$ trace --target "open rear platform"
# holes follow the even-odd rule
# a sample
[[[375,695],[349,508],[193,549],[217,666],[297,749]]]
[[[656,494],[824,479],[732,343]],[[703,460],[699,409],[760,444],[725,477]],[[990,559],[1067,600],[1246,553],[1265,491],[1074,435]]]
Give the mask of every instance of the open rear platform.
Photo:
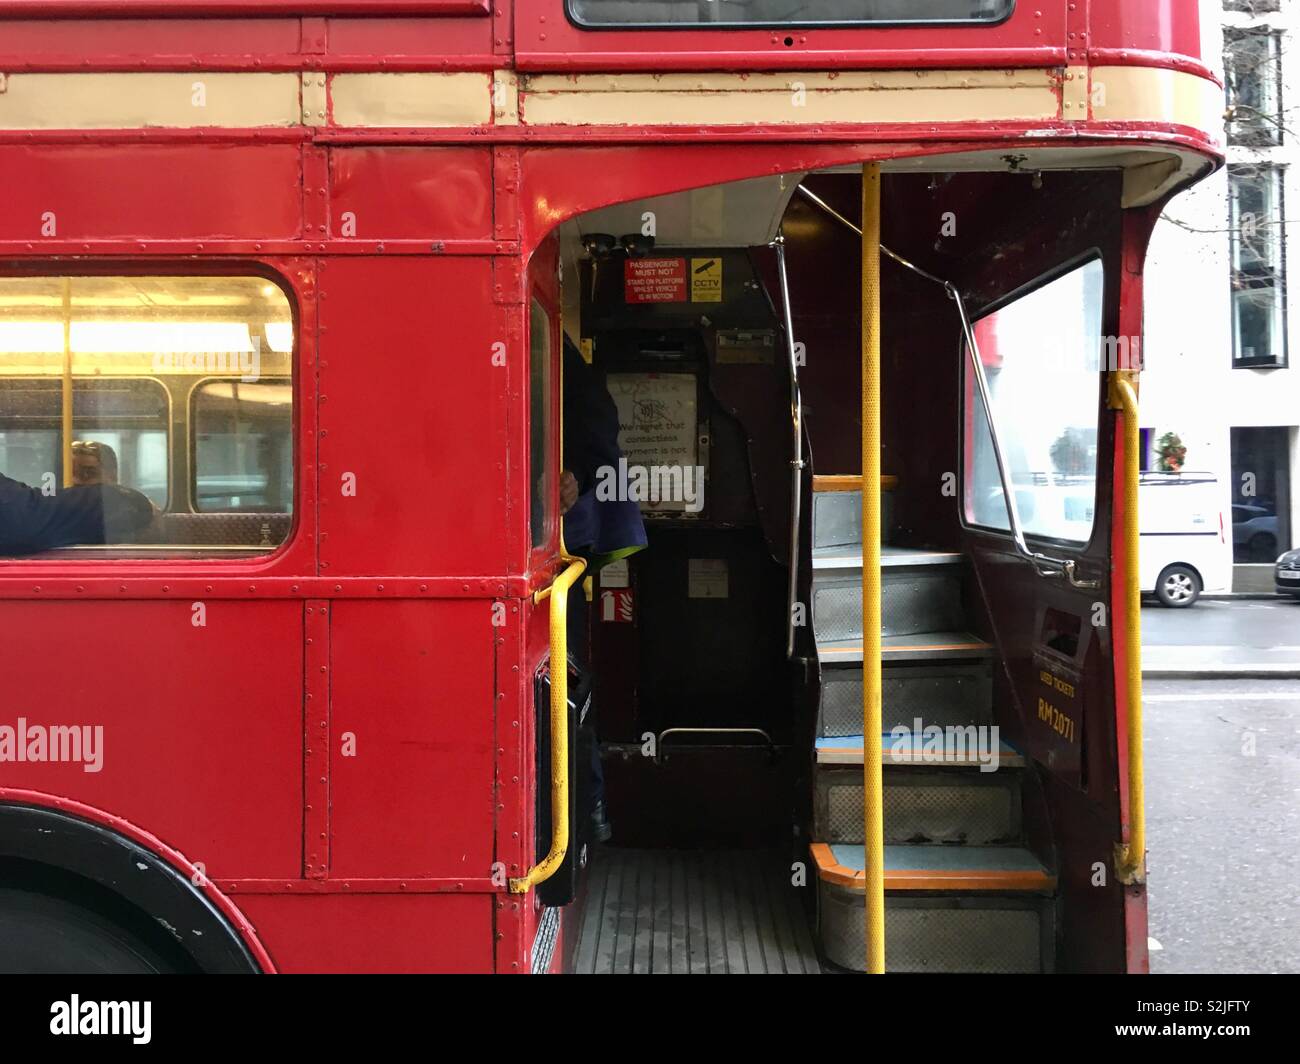
[[[583,974],[818,974],[821,968],[798,888],[791,886],[791,860],[769,851],[701,852],[599,848],[592,862],[573,970]]]

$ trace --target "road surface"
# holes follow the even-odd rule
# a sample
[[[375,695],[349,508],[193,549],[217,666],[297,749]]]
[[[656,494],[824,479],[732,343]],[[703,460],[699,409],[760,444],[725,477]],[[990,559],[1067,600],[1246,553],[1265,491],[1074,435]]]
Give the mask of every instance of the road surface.
[[[1154,973],[1193,972],[1300,972],[1300,680],[1146,680],[1145,699],[1151,965]],[[1266,633],[1268,613],[1244,616],[1243,629]],[[1204,624],[1212,630],[1225,617],[1234,621],[1243,614],[1208,613]]]

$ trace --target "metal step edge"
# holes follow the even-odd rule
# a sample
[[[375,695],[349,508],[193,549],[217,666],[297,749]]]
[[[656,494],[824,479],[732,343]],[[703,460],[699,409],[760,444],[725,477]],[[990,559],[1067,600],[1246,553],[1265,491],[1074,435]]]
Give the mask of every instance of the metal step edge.
[[[882,734],[883,757],[882,767],[890,768],[979,769],[983,763],[977,758],[963,757],[945,752],[941,760],[916,748],[919,744],[914,742],[911,749],[902,751],[896,757],[891,751],[892,744],[891,733]],[[861,766],[863,762],[862,736],[817,738],[815,746],[817,764],[827,766]],[[1023,769],[1027,761],[1024,756],[1007,742],[999,741],[998,769]]]
[[[885,888],[887,892],[930,892],[998,894],[1051,894],[1057,889],[1057,877],[1041,865],[1028,850],[1020,846],[986,847],[946,846],[942,845],[914,846],[887,844],[885,848]],[[859,865],[866,865],[862,858],[850,858],[850,864],[840,863],[847,850],[863,854],[861,845],[812,842],[811,851],[819,879],[853,892],[865,892],[865,873]],[[974,865],[965,868],[905,867],[915,851],[932,851],[934,857],[954,855],[963,850],[967,856],[989,860],[989,867]],[[1000,853],[1013,860],[1000,862],[1004,867],[993,867],[992,855]],[[896,866],[890,869],[891,858]]]

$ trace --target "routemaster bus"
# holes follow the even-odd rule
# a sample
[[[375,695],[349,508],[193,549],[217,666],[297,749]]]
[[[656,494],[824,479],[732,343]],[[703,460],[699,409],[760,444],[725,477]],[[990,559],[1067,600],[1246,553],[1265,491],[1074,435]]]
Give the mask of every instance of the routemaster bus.
[[[1219,165],[1222,89],[1190,0],[0,0],[0,865],[0,969],[12,971],[397,972],[1139,972],[1148,968],[1137,565],[1138,415],[1144,250],[1165,203]],[[635,505],[643,542],[598,554],[565,540],[570,442],[598,416],[616,416],[618,461],[596,472],[610,499]],[[575,403],[575,369],[599,402]]]

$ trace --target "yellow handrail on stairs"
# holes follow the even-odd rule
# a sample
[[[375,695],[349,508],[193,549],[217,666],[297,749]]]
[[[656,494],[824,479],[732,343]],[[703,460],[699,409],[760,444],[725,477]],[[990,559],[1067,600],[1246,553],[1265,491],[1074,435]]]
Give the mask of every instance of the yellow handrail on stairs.
[[[1140,531],[1138,505],[1138,491],[1140,479],[1140,458],[1139,406],[1135,372],[1122,369],[1111,374],[1109,402],[1111,407],[1122,411],[1124,458],[1124,494],[1123,535],[1125,586],[1121,589],[1126,653],[1125,689],[1127,718],[1126,725],[1128,766],[1127,779],[1129,832],[1127,842],[1116,846],[1116,874],[1121,883],[1132,884],[1145,882],[1145,825],[1139,557]]]
[[[882,759],[881,582],[881,292],[880,288],[881,170],[879,162],[864,164],[862,187],[862,533],[862,572],[864,775],[866,970],[870,975],[885,973],[884,845]]]
[[[524,876],[509,880],[510,893],[525,893],[554,874],[566,857],[569,845],[569,762],[567,609],[569,592],[585,570],[587,563],[582,559],[568,555],[561,544],[561,559],[567,565],[556,577],[551,586],[535,593],[534,602],[540,602],[549,596],[551,783],[551,814],[552,828],[550,848],[545,858]]]

